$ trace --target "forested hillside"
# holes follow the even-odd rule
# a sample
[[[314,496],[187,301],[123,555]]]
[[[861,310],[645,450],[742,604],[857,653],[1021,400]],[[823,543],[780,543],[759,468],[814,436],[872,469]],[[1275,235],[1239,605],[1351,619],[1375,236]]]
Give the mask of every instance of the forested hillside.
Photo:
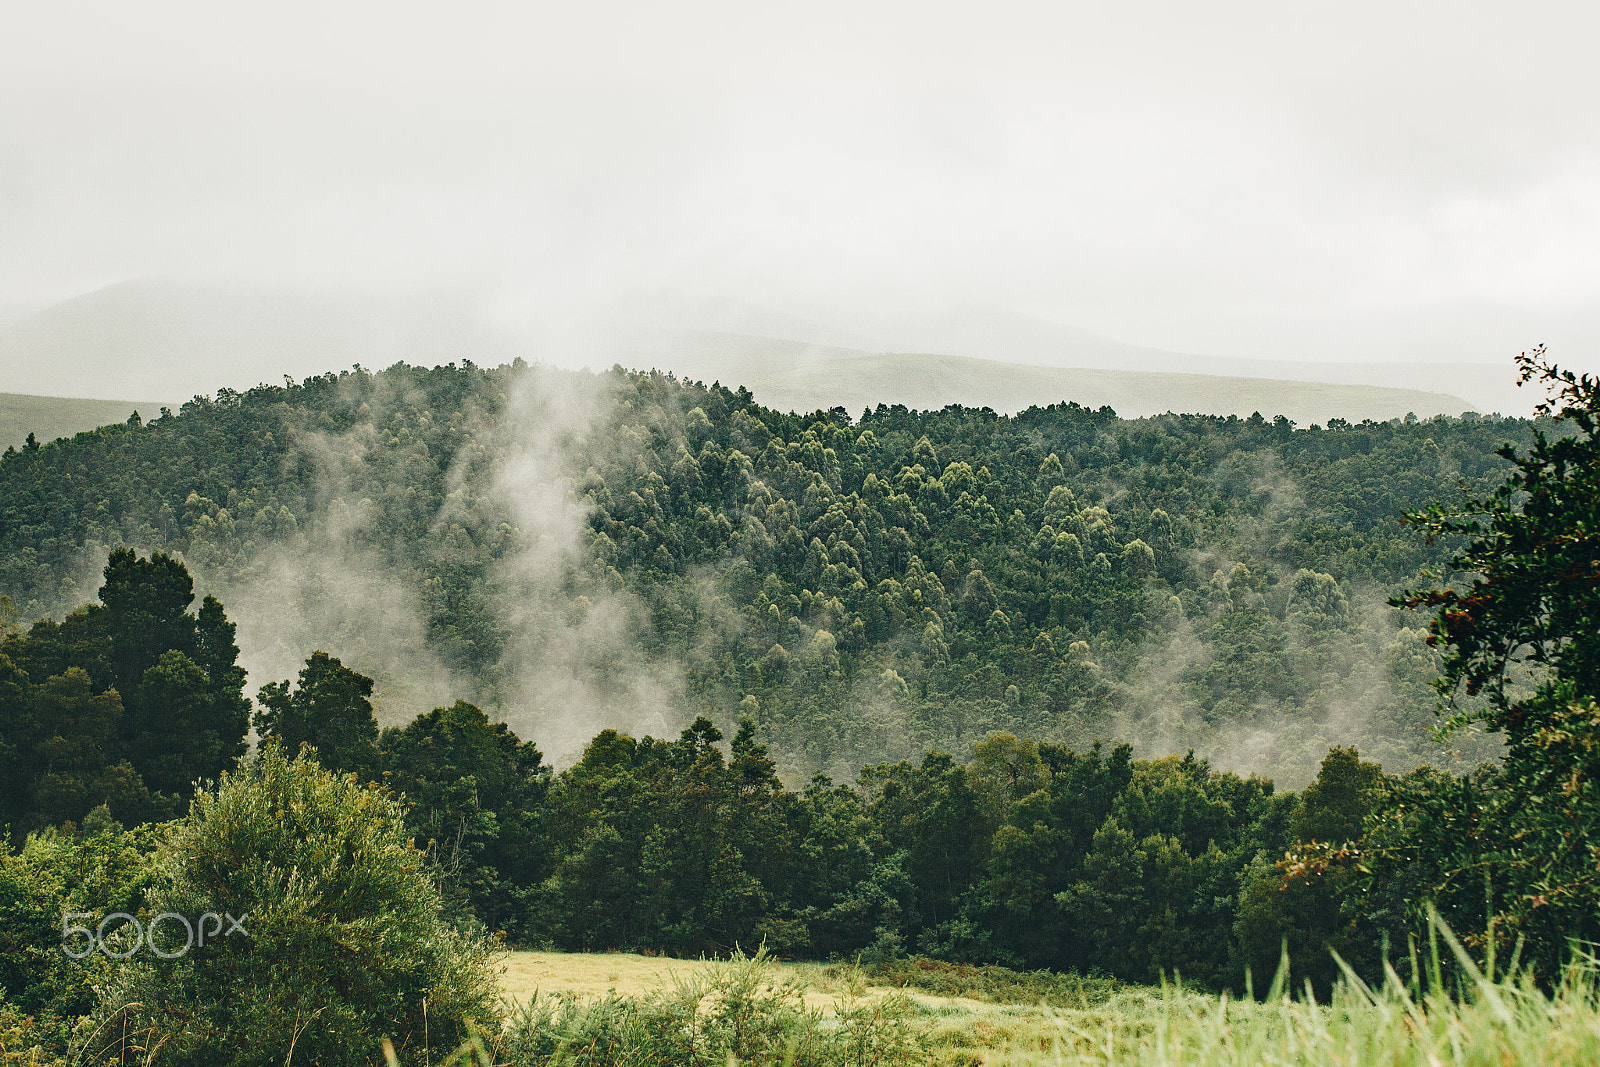
[[[110,547],[179,552],[203,592],[216,592],[238,621],[242,661],[259,683],[286,676],[314,649],[332,649],[377,681],[375,702],[388,722],[465,695],[559,758],[570,758],[603,725],[669,736],[701,713],[730,728],[746,715],[792,781],[937,749],[959,752],[996,729],[1082,748],[1126,739],[1141,756],[1195,748],[1218,764],[1304,783],[1332,744],[1353,744],[1394,771],[1442,756],[1430,739],[1438,664],[1419,627],[1381,601],[1446,555],[1397,521],[1404,510],[1499,484],[1507,466],[1494,447],[1528,439],[1533,423],[1471,418],[1296,428],[1286,420],[1173,415],[1130,421],[1068,403],[1001,417],[987,410],[782,413],[760,407],[746,391],[620,371],[598,376],[516,366],[488,369],[466,364],[428,369],[399,365],[197,398],[179,411],[8,454],[0,462],[0,586],[22,623],[92,600]],[[1467,735],[1456,740],[1472,759],[1491,751]]]

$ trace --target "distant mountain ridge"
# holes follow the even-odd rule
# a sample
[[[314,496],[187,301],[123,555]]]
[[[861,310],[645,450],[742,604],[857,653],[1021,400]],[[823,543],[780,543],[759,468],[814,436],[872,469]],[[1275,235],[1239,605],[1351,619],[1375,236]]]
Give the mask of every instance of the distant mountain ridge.
[[[398,361],[431,365],[465,359],[491,363],[515,354],[497,347],[497,338],[477,325],[473,303],[450,294],[391,297],[141,280],[114,285],[54,305],[0,330],[0,384],[15,392],[110,399],[144,395],[187,397],[225,387],[244,389],[261,382],[280,383],[284,375],[300,378],[354,365],[385,366]]]
[[[705,332],[755,335],[879,353],[940,353],[1005,363],[1064,368],[1162,372],[1383,387],[1438,392],[1446,382],[1448,394],[1466,398],[1473,409],[1511,414],[1529,414],[1537,398],[1517,387],[1511,356],[1545,338],[1531,323],[1518,323],[1520,331],[1500,325],[1486,341],[1470,347],[1474,358],[1446,362],[1425,359],[1365,360],[1328,359],[1300,360],[1208,355],[1126,343],[1075,327],[1026,315],[982,308],[862,326],[854,331],[730,301],[706,301],[692,307],[663,326]],[[1448,351],[1457,337],[1438,323],[1403,323],[1393,329],[1421,333],[1431,327],[1441,332],[1439,342],[1431,346],[1417,345],[1404,351]],[[1580,347],[1569,344],[1561,358],[1573,366],[1590,355]],[[1487,362],[1476,361],[1486,350],[1499,356]],[[1366,351],[1353,340],[1342,351]]]
[[[0,452],[7,447],[22,447],[30,432],[41,443],[87,431],[110,423],[125,422],[136,410],[144,418],[156,417],[162,405],[158,403],[105,400],[0,393]]]
[[[681,377],[747,387],[762,403],[783,410],[807,411],[842,406],[853,415],[879,404],[900,404],[914,410],[937,410],[951,404],[989,408],[1003,414],[1070,400],[1092,409],[1108,405],[1124,417],[1133,418],[1173,411],[1246,417],[1258,412],[1269,418],[1281,414],[1304,426],[1331,418],[1382,421],[1414,413],[1422,417],[1476,410],[1470,402],[1450,394],[1412,389],[1183,373],[1036,366],[938,354],[868,353],[770,338],[684,332],[635,340],[628,350],[641,360],[632,365],[674,370]]]
[[[16,393],[77,396],[104,400],[151,395],[178,398],[362,365],[434,365],[465,360],[493,366],[519,356],[569,365],[654,367],[688,377],[749,387],[763,404],[802,411],[843,405],[853,412],[882,402],[926,409],[956,403],[1008,412],[1067,400],[1132,416],[1169,411],[1289,417],[1302,425],[1338,417],[1353,421],[1519,408],[1496,400],[1513,378],[1509,367],[1443,367],[1435,365],[1308,364],[1198,356],[1128,345],[1075,328],[1003,312],[936,317],[877,330],[847,328],[729,300],[704,300],[654,312],[624,306],[609,331],[576,348],[546,346],[486,324],[474,299],[465,294],[379,296],[141,280],[114,285],[58,304],[0,328],[0,385]]]

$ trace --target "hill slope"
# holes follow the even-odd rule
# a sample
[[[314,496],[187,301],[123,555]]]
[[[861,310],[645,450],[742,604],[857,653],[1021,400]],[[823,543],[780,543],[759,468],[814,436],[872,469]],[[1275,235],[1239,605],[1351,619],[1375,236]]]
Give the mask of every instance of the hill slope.
[[[854,412],[880,402],[933,410],[951,403],[1011,413],[1031,405],[1070,401],[1135,417],[1166,411],[1284,415],[1302,424],[1489,410],[1493,405],[1461,397],[1496,396],[1473,375],[1489,372],[1510,382],[1511,373],[1466,368],[1443,379],[1440,367],[1315,366],[1200,357],[1125,345],[1077,329],[1015,316],[938,321],[888,331],[883,337],[855,334],[802,318],[733,304],[696,306],[674,316],[679,324],[696,327],[642,330],[623,314],[614,334],[575,345],[539,343],[485,326],[472,300],[458,293],[408,298],[149,281],[119,284],[63,302],[0,330],[0,378],[11,390],[87,397],[184,396],[305,376],[333,366],[509,361],[513,356],[565,365],[655,367],[688,378],[746,385],[764,405],[808,411],[842,405]],[[1450,393],[1428,391],[1441,381],[1450,381]]]
[[[261,382],[281,382],[284,376],[305,377],[335,366],[386,366],[397,361],[432,363],[464,359],[485,362],[511,357],[495,348],[496,339],[478,328],[472,304],[444,293],[412,298],[139,280],[114,285],[59,303],[0,330],[0,380],[18,391],[109,398],[158,395],[185,398],[223,388],[244,389]]]
[[[560,758],[608,725],[661,737],[698,715],[755,719],[789,774],[852,773],[861,763],[935,747],[954,752],[994,728],[1082,745],[1119,736],[1161,752],[1193,747],[1223,764],[1304,779],[1334,738],[1401,769],[1428,756],[1436,664],[1421,635],[1381,601],[1442,555],[1396,521],[1404,510],[1498,481],[1501,441],[1528,439],[1529,423],[1478,418],[1369,423],[1299,431],[1265,420],[1170,414],[1137,421],[1059,403],[1009,416],[968,408],[790,415],[754,404],[749,393],[624,372],[595,375],[538,368],[392,367],[192,401],[173,417],[115,426],[0,459],[0,587],[29,618],[60,614],[94,597],[109,545],[180,552],[201,586],[227,603],[254,684],[290,677],[312,650],[330,651],[379,681],[378,701],[388,722],[466,695]]]
[[[145,418],[157,416],[161,405],[156,403],[0,393],[0,451],[9,446],[21,448],[30,432],[41,442],[67,437],[108,424],[124,422],[137,410]]]
[[[871,353],[935,353],[1029,366],[1209,375],[1436,391],[1442,386],[1480,411],[1529,416],[1539,396],[1517,387],[1512,355],[1546,339],[1560,359],[1578,369],[1596,369],[1588,339],[1600,331],[1559,317],[1486,315],[1471,308],[1453,308],[1446,314],[1398,316],[1374,323],[1335,317],[1281,325],[1278,335],[1256,339],[1248,354],[1217,355],[1228,347],[1220,338],[1209,354],[1125,343],[1065,324],[997,309],[964,309],[920,317],[868,322],[857,331],[728,300],[693,303],[653,315],[657,329],[784,339],[822,348],[836,347]]]
[[[1456,415],[1476,409],[1469,401],[1447,393],[1346,383],[1331,383],[1187,373],[1052,367],[935,354],[869,353],[768,338],[702,333],[682,333],[618,347],[619,363],[640,368],[656,367],[695,379],[744,385],[765,405],[781,410],[812,411],[841,406],[853,413],[883,403],[933,411],[953,403],[1012,415],[1031,406],[1071,401],[1093,409],[1109,404],[1120,416],[1134,418],[1174,411],[1245,417],[1258,412],[1269,418],[1282,414],[1302,426],[1334,419],[1383,421],[1404,416]]]

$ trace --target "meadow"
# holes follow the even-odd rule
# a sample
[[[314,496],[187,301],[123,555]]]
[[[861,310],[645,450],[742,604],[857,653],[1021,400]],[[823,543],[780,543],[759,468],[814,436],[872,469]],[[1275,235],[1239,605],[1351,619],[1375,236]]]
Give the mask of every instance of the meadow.
[[[1524,972],[1484,973],[1440,924],[1430,945],[1389,967],[1383,985],[1371,987],[1347,970],[1328,999],[1319,1003],[1308,983],[1296,992],[1289,967],[1282,967],[1263,997],[1196,993],[1177,978],[1154,987],[914,960],[873,966],[777,962],[767,957],[690,961],[616,953],[512,952],[501,988],[527,1019],[556,1034],[554,1047],[533,1058],[517,1047],[517,1013],[508,1038],[463,1048],[461,1056],[480,1064],[732,1062],[890,1064],[894,1063],[1192,1067],[1247,1065],[1497,1065],[1591,1063],[1600,1060],[1600,973],[1593,958],[1578,958],[1550,991],[1537,988]],[[749,1057],[709,1039],[701,1049],[667,1050],[642,1027],[631,1034],[614,1022],[625,1015],[649,1016],[668,1003],[693,1004],[696,1018],[711,1020],[756,989],[768,1023],[789,1041],[750,1042]],[[876,1034],[823,1052],[807,1043],[806,1031],[835,1032],[852,1028]],[[745,1033],[761,1029],[747,1015]]]

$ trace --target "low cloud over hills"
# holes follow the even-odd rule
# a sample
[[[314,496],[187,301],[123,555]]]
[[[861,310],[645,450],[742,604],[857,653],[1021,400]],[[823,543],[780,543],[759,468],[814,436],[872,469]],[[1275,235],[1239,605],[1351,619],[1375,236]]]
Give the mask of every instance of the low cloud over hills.
[[[1126,417],[1174,411],[1289,417],[1302,425],[1339,416],[1352,421],[1480,410],[1513,411],[1510,366],[1412,364],[1304,363],[1197,356],[1127,345],[1057,324],[998,312],[845,328],[722,300],[679,305],[668,314],[612,316],[598,326],[541,340],[487,324],[475,298],[463,293],[392,297],[139,280],[115,285],[55,305],[0,328],[0,379],[12,392],[105,399],[159,395],[175,399],[361,364],[500,363],[519,355],[560,365],[656,367],[686,377],[749,387],[764,404],[801,411],[842,405],[854,413],[882,402],[929,409],[957,403],[1008,412],[1068,400],[1092,407],[1108,404]]]

